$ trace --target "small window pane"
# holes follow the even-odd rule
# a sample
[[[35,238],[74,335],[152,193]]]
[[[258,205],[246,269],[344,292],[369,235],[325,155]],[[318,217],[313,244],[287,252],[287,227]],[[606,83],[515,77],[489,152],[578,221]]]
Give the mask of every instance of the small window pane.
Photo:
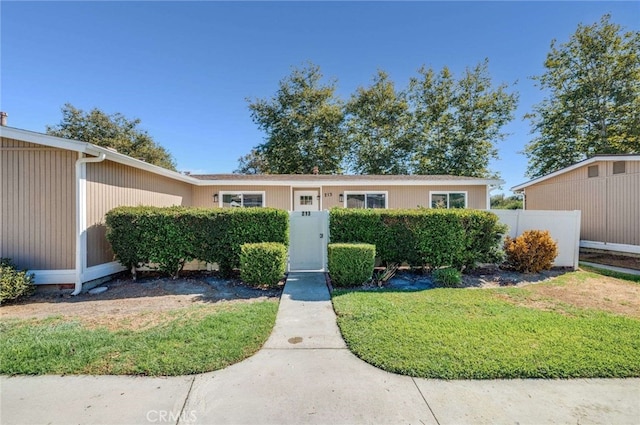
[[[300,205],[313,205],[313,197],[309,195],[301,195],[300,198]]]
[[[243,197],[243,206],[246,207],[262,207],[263,205],[263,199],[262,194],[244,194]]]
[[[367,208],[380,208],[384,209],[385,207],[385,194],[368,194],[366,195],[367,199]]]
[[[431,197],[431,207],[434,208],[448,208],[447,201],[447,195],[445,194],[432,194]]]
[[[223,197],[223,206],[224,208],[235,207],[241,207],[242,205],[242,195],[240,194],[224,194]]]
[[[463,193],[450,193],[449,196],[449,208],[465,208],[465,194]]]
[[[613,174],[621,174],[625,173],[626,169],[626,162],[624,161],[617,161],[613,163]]]
[[[598,165],[588,166],[588,176],[589,178],[594,177],[598,177],[599,173]]]
[[[347,197],[347,208],[365,208],[365,195],[363,194],[348,194]]]

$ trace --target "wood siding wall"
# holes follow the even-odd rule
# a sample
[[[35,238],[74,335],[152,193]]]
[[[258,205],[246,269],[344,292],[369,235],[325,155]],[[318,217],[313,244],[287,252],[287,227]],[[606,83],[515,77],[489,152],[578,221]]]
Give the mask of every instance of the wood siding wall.
[[[467,202],[468,208],[477,209],[486,209],[486,186],[445,186],[443,185],[433,186],[331,186],[327,185],[323,187],[324,194],[331,194],[331,196],[322,197],[323,209],[328,209],[338,206],[344,206],[339,201],[339,195],[347,192],[368,191],[373,191],[388,192],[388,197],[387,201],[389,209],[409,209],[421,207],[429,208],[430,204],[430,198],[429,194],[431,191],[454,192],[458,191],[467,193],[468,198]]]
[[[140,205],[163,206],[183,205],[189,207],[192,203],[192,186],[187,183],[177,181],[142,170],[115,163],[107,160],[99,163],[87,163],[87,266],[93,266],[113,261],[113,255],[110,245],[105,237],[106,231],[104,220],[105,214],[110,210],[118,206],[136,206]]]
[[[640,161],[627,161],[625,174],[613,174],[613,161],[591,163],[599,167],[599,176],[588,178],[586,165],[570,172],[525,188],[526,204],[525,208],[529,210],[582,210],[581,239],[584,240],[633,245],[640,245]]]
[[[291,194],[289,186],[256,186],[202,186],[200,187],[194,186],[193,191],[193,206],[211,208],[220,206],[214,203],[213,198],[214,194],[222,192],[265,192],[266,207],[278,208],[279,209],[290,210],[291,206]]]
[[[73,269],[75,265],[75,163],[78,153],[10,139],[2,138],[0,148],[0,257],[10,257],[18,267],[33,270],[56,270]]]
[[[299,190],[319,190],[321,195],[322,209],[329,209],[342,205],[339,201],[339,195],[347,191],[375,191],[388,192],[388,208],[417,208],[418,206],[429,207],[429,191],[466,191],[468,198],[468,207],[475,209],[486,209],[486,186],[480,186],[365,186],[336,186],[326,185],[320,190],[320,186],[314,187],[298,187],[294,185],[293,190],[288,186],[216,186],[194,187],[193,205],[199,207],[217,207],[213,201],[213,195],[220,192],[233,191],[243,192],[252,191],[265,191],[266,206],[286,210],[290,210],[292,206],[292,191]]]

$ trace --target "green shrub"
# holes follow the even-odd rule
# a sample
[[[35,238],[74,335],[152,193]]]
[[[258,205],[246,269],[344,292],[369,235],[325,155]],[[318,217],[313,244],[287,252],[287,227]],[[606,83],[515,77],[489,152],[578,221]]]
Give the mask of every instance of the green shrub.
[[[271,208],[231,208],[229,209],[199,209],[196,214],[197,219],[196,227],[198,246],[194,256],[200,260],[212,263],[218,263],[223,274],[228,274],[235,268],[240,268],[240,261],[241,245],[246,243],[275,242],[288,246],[289,240],[289,215],[287,211]]]
[[[240,265],[241,275],[241,279],[245,282],[255,286],[262,285],[276,286],[283,276],[286,270],[287,247],[282,243],[268,242],[261,243],[249,243],[241,245]]]
[[[432,277],[435,283],[441,286],[449,288],[456,287],[462,282],[462,279],[460,271],[454,268],[443,268],[437,269],[432,272]]]
[[[533,230],[529,230],[524,232],[519,236],[514,239],[507,237],[504,243],[504,247],[507,263],[517,271],[525,273],[536,273],[545,270],[549,270],[552,266],[554,260],[557,256],[557,244],[551,237],[549,231]]]
[[[9,258],[0,258],[0,302],[13,301],[31,295],[35,290],[35,286],[33,282],[33,274],[31,274],[26,271],[18,271]]]
[[[195,259],[211,263],[218,263],[222,272],[227,275],[235,268],[240,267],[240,248],[243,243],[276,242],[287,245],[289,236],[289,217],[286,211],[269,208],[249,208],[215,209],[178,207],[117,207],[106,214],[107,236],[117,260],[128,268],[150,263],[157,263],[161,271],[177,276],[185,262]]]
[[[488,211],[473,210],[443,209],[391,210],[334,208],[330,213],[330,234],[332,243],[350,243],[361,242],[375,245],[378,256],[382,263],[406,263],[415,267],[438,268],[448,266],[459,268],[473,268],[477,263],[492,262],[500,260],[502,234],[506,231],[506,226],[499,223],[496,215]]]
[[[194,238],[190,228],[190,209],[183,207],[170,207],[166,208],[150,207],[119,207],[107,213],[106,217],[107,229],[107,238],[111,244],[117,260],[128,268],[136,267],[143,264],[152,263],[158,264],[158,269],[177,278],[185,263],[194,259],[192,242]]]
[[[329,271],[332,281],[335,286],[352,286],[364,284],[372,277],[375,263],[376,247],[370,244],[344,243],[333,243],[328,245],[328,265]]]

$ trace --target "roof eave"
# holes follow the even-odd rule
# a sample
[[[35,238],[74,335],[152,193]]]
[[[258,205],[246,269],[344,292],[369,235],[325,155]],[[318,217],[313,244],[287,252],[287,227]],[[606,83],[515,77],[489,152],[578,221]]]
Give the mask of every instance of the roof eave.
[[[90,155],[97,156],[104,152],[107,160],[147,171],[162,176],[192,184],[197,184],[199,180],[189,176],[151,164],[142,161],[112,150],[89,143],[25,130],[3,126],[0,129],[0,137],[4,137],[61,149],[73,151]]]
[[[498,186],[504,184],[504,180],[496,179],[470,180],[371,180],[362,179],[364,180],[199,180],[198,186],[225,186],[229,185],[238,186],[282,186],[307,187],[330,186],[361,186],[365,185],[370,186],[416,186],[435,185],[456,186],[463,185],[484,186],[488,185],[493,186]]]
[[[510,190],[514,192],[521,192],[527,187],[544,181],[565,173],[572,171],[576,169],[596,162],[605,161],[619,161],[623,160],[640,161],[640,155],[635,155],[607,155],[595,156],[572,165],[561,169],[549,174],[528,181],[519,185],[513,186]]]

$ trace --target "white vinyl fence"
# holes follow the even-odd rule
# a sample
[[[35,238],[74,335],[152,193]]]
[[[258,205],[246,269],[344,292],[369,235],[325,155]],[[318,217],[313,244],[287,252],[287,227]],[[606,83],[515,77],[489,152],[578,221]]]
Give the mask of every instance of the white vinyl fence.
[[[494,209],[490,211],[494,213],[499,217],[501,222],[509,226],[508,235],[513,238],[518,236],[527,230],[548,230],[558,245],[558,254],[553,266],[578,268],[579,248],[580,241],[581,211],[516,210],[500,210]]]

